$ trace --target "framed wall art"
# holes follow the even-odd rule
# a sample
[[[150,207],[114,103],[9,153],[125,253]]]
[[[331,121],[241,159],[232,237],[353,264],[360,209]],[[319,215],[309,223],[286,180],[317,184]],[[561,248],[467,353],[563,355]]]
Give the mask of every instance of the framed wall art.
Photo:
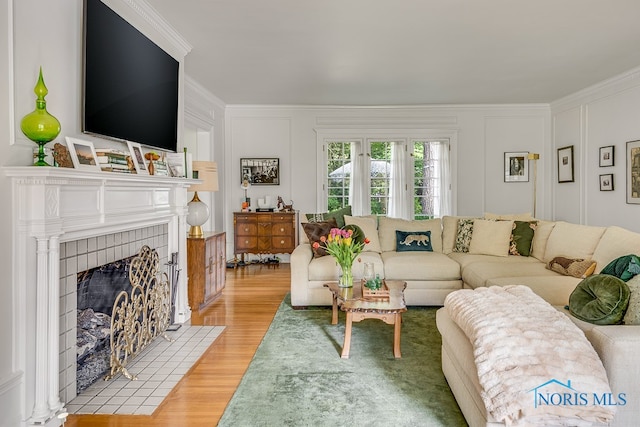
[[[557,149],[557,158],[558,166],[557,164],[558,172],[558,183],[574,182],[574,154],[573,145]]]
[[[94,171],[101,171],[97,158],[94,146],[92,142],[69,137],[65,137],[69,153],[75,169],[80,169]]]
[[[240,165],[241,175],[240,180],[241,184],[244,180],[248,180],[251,185],[279,185],[280,181],[279,158],[240,158]]]
[[[611,146],[600,147],[599,152],[599,167],[607,167],[614,166],[614,158],[615,148],[613,145]]]
[[[137,174],[150,174],[146,166],[141,144],[129,141],[127,143],[135,169]]]
[[[626,142],[626,149],[627,154],[626,157],[627,168],[626,172],[627,186],[627,192],[626,201],[630,204],[640,204],[640,140]]]
[[[529,170],[527,158],[528,158],[528,152],[504,152],[504,182],[529,182]]]
[[[613,191],[614,187],[613,174],[602,174],[599,176],[600,184],[600,191]]]

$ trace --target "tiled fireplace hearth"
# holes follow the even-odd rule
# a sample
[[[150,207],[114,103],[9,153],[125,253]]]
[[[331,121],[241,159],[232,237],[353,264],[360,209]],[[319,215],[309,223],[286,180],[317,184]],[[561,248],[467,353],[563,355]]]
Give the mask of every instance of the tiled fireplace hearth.
[[[82,271],[136,254],[144,244],[157,249],[163,266],[170,253],[178,252],[178,268],[186,272],[186,190],[193,180],[151,176],[128,175],[44,167],[4,167],[4,173],[12,179],[13,237],[13,283],[14,329],[13,334],[14,364],[21,373],[23,425],[61,426],[57,414],[64,411],[64,404],[75,396],[76,322],[76,305],[77,273]],[[175,297],[176,323],[189,320],[190,312],[187,302],[185,274],[181,274]]]

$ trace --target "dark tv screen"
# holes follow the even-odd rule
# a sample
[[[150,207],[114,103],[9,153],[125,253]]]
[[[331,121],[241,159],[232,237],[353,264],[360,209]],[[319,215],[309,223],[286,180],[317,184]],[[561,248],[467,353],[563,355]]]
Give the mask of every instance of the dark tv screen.
[[[84,47],[83,132],[120,140],[126,140],[171,151],[177,151],[178,85],[180,63],[99,0],[84,0]]]

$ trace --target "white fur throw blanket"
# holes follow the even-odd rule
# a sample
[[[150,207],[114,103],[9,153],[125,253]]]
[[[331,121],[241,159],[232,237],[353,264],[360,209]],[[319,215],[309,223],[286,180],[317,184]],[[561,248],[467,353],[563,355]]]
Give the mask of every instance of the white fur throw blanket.
[[[608,424],[614,417],[615,407],[611,402],[611,392],[605,370],[597,354],[581,330],[564,314],[555,309],[526,286],[501,286],[456,291],[448,295],[444,304],[450,316],[465,333],[473,346],[482,398],[488,413],[491,417],[508,425],[529,426],[588,426],[598,423]],[[608,404],[602,404],[602,396],[609,397]]]

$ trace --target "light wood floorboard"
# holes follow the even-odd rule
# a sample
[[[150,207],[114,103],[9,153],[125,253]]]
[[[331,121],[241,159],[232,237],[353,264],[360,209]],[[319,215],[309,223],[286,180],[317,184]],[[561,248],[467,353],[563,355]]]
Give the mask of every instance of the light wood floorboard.
[[[226,287],[221,297],[203,311],[192,315],[192,324],[223,325],[227,328],[178,384],[151,416],[70,415],[64,427],[183,427],[211,427],[217,424],[238,385],[279,306],[290,287],[290,271],[289,264],[274,266],[257,264],[235,269],[226,269]]]

